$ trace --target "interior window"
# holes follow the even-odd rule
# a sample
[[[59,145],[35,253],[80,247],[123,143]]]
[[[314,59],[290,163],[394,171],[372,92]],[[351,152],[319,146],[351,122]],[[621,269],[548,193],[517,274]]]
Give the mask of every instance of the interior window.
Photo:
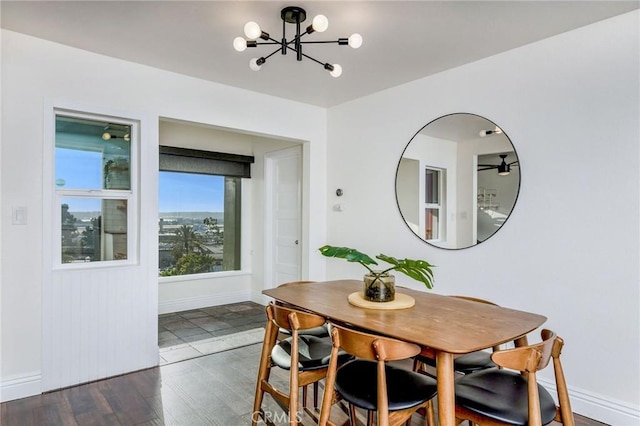
[[[128,207],[134,196],[131,185],[131,143],[132,125],[61,115],[56,115],[55,140],[55,177],[56,209],[60,215],[60,253],[60,264],[66,264],[126,260],[130,258],[129,234],[130,212]]]

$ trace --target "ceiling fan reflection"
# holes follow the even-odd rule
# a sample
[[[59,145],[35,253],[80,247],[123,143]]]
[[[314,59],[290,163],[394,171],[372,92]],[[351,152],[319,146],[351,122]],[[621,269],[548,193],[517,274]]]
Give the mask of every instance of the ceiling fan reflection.
[[[488,164],[478,164],[478,171],[481,171],[497,169],[500,176],[504,176],[508,175],[511,171],[511,166],[519,166],[518,160],[508,163],[506,161],[507,154],[500,154],[499,156],[502,160],[500,164],[496,165]]]

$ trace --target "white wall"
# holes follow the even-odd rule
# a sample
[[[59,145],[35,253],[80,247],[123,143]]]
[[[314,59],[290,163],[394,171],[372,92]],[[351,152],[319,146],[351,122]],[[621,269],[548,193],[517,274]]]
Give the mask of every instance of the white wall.
[[[546,315],[547,325],[566,340],[563,361],[575,411],[614,425],[639,424],[639,269],[640,201],[639,15],[633,12],[332,108],[329,112],[328,181],[328,244],[355,247],[373,256],[381,252],[398,257],[422,258],[435,264],[435,292],[446,294],[468,294],[490,299],[502,305]],[[440,116],[458,112],[476,113],[498,123],[510,137],[518,153],[522,171],[521,193],[510,220],[493,238],[473,248],[453,251],[434,248],[419,240],[403,223],[394,199],[394,179],[397,162],[408,140],[425,124]],[[327,260],[328,278],[359,278],[364,271],[357,265]],[[342,213],[329,208],[338,200],[333,194],[336,188],[344,188]],[[399,283],[419,289],[417,284],[399,275]],[[544,376],[548,384],[551,379],[548,370]]]
[[[205,124],[288,140],[304,141],[305,179],[303,256],[308,257],[303,275],[323,278],[325,263],[308,248],[324,245],[326,228],[325,216],[316,214],[323,210],[326,203],[326,110],[319,108],[204,81],[79,50],[16,33],[2,30],[2,144],[1,183],[2,207],[0,227],[2,235],[1,281],[2,285],[1,325],[2,361],[0,368],[0,398],[7,399],[38,393],[42,358],[42,285],[47,279],[42,270],[43,209],[51,207],[43,205],[43,129],[44,107],[47,102],[62,101],[83,105],[90,109],[103,109],[124,111],[147,117],[147,123],[156,129],[152,136],[143,137],[143,161],[152,161],[157,165],[158,120],[163,117]],[[26,206],[28,211],[28,225],[11,225],[11,208],[15,206]],[[242,284],[253,299],[260,299],[262,281],[251,276],[250,282]],[[140,177],[147,191],[157,191],[157,173]],[[145,217],[144,221],[157,228],[157,217]],[[150,252],[141,255],[149,256],[149,263],[157,262],[157,254]],[[262,247],[253,247],[254,256],[261,258]],[[313,229],[309,225],[310,212],[314,212]]]

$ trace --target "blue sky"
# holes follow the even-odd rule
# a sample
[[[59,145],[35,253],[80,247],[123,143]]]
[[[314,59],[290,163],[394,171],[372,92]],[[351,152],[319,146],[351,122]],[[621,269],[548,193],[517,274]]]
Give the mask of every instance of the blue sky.
[[[222,212],[224,199],[224,177],[220,176],[204,175],[183,173],[167,172],[160,172],[159,187],[159,212],[170,212],[177,211],[184,212],[201,211]]]
[[[222,212],[224,199],[224,177],[218,176],[168,172],[160,172],[159,183],[159,212],[193,212],[197,211],[212,212]],[[56,185],[60,188],[102,188],[102,153],[69,149],[56,148]],[[95,200],[87,199],[72,199],[66,198],[65,200],[70,206],[70,211],[93,211],[100,210],[100,203]]]

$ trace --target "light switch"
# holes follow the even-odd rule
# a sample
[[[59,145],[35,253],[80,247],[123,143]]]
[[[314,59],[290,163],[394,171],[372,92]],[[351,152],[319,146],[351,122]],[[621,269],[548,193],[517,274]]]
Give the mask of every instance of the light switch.
[[[21,206],[15,206],[17,207],[12,207],[12,224],[15,225],[26,225],[27,223],[27,207]]]

